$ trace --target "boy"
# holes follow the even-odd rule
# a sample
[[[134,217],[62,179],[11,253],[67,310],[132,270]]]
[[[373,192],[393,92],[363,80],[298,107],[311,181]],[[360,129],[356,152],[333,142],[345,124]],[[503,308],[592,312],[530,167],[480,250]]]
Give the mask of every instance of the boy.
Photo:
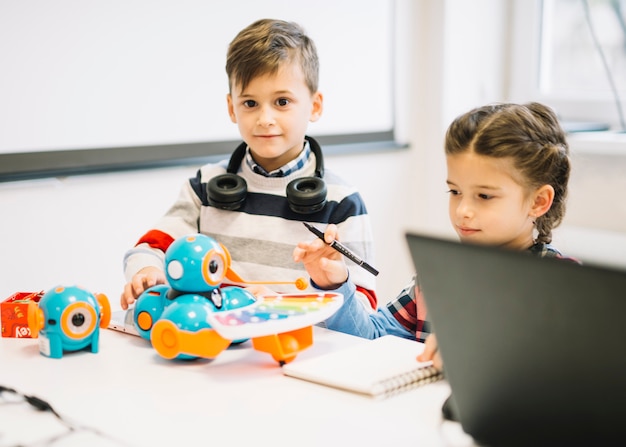
[[[324,172],[321,150],[313,138],[305,136],[308,123],[319,120],[323,109],[323,96],[318,90],[318,58],[314,44],[298,24],[278,20],[262,19],[242,30],[229,45],[226,67],[229,83],[227,99],[229,117],[238,127],[244,142],[237,148],[230,159],[201,167],[196,176],[185,183],[176,202],[154,227],[140,238],[135,247],[127,252],[124,259],[124,269],[127,282],[121,297],[121,307],[126,310],[146,288],[166,282],[163,267],[164,252],[174,240],[187,234],[200,232],[213,237],[227,248],[232,258],[232,269],[246,281],[294,281],[303,275],[304,268],[291,260],[292,247],[309,233],[302,224],[303,220],[320,224],[334,224],[341,229],[343,242],[369,262],[374,254],[369,217],[360,194],[333,174]],[[374,277],[356,265],[350,265],[350,276],[358,288],[358,299],[369,312],[376,308],[375,285]],[[280,292],[295,292],[292,286],[273,289]]]

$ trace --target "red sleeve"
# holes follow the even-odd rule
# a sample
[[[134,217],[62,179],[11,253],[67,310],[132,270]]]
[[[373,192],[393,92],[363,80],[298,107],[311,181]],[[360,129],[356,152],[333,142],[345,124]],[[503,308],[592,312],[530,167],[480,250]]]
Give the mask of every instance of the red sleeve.
[[[369,290],[364,288],[360,286],[356,286],[356,290],[360,292],[366,296],[372,307],[372,309],[376,310],[377,308],[377,298],[375,293],[373,290]]]
[[[150,230],[140,238],[136,245],[138,245],[142,243],[146,243],[152,247],[160,250],[165,252],[175,239],[168,234],[158,230]]]

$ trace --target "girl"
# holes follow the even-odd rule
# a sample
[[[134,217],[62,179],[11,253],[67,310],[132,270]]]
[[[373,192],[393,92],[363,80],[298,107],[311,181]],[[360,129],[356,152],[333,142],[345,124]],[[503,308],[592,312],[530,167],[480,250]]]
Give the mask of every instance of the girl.
[[[559,251],[551,245],[552,229],[560,224],[564,215],[570,169],[569,152],[565,134],[553,110],[539,103],[522,104],[492,104],[473,109],[455,119],[448,129],[445,138],[445,150],[448,176],[450,221],[461,241],[499,246],[516,250],[527,250],[541,257],[563,257]],[[327,245],[337,238],[337,226],[329,225],[325,231],[325,243],[318,238],[310,242],[300,242],[292,253],[294,261],[303,263],[310,276],[312,285],[323,290],[335,290],[343,294],[345,302],[340,310],[326,321],[327,328],[371,339],[388,334],[424,341],[430,332],[426,316],[426,308],[416,275],[408,286],[392,301],[372,314],[364,312],[354,301],[355,287],[350,280],[346,266],[340,254]],[[442,367],[434,336],[429,336],[421,360],[433,360],[436,367]]]

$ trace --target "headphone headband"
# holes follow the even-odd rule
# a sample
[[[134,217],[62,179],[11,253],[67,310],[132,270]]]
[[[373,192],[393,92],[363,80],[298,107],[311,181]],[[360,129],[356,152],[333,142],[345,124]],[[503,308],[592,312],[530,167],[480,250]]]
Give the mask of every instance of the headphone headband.
[[[324,164],[322,151],[320,145],[314,138],[305,135],[305,140],[309,142],[309,145],[316,159],[315,176],[323,179],[324,173]],[[244,159],[248,145],[243,141],[235,150],[232,154],[227,167],[227,172],[229,173],[236,174]]]
[[[287,200],[292,211],[303,214],[311,214],[324,208],[326,201],[326,186],[323,179],[324,171],[324,164],[321,148],[315,139],[305,136],[305,140],[309,142],[311,150],[315,156],[316,164],[314,177],[303,177],[294,179],[287,185],[286,193]],[[227,168],[227,173],[212,178],[207,185],[207,195],[209,204],[220,209],[235,210],[241,207],[247,195],[247,185],[244,178],[236,174],[246,155],[247,145],[244,141],[235,150],[231,156]]]

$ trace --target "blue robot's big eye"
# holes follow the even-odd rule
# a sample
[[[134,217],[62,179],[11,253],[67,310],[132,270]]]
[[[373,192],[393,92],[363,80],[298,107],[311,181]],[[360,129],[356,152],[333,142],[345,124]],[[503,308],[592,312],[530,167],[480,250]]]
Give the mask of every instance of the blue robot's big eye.
[[[83,325],[85,322],[85,316],[81,313],[79,313],[72,316],[72,323],[75,327],[79,327]]]
[[[211,260],[209,264],[209,270],[211,274],[215,274],[217,271],[219,267],[219,265],[215,260]]]
[[[68,337],[72,339],[82,339],[90,335],[94,330],[97,324],[97,315],[95,309],[87,303],[81,302],[75,302],[66,307],[61,316],[60,322],[63,333]]]
[[[219,251],[212,249],[205,256],[203,263],[203,267],[202,271],[204,279],[206,283],[215,286],[220,285],[226,274],[226,260],[224,254]]]
[[[72,314],[68,315],[67,323],[67,327],[73,334],[78,335],[83,335],[85,332],[85,324],[88,330],[91,326],[91,315],[87,314],[81,309],[80,310],[76,309]]]

